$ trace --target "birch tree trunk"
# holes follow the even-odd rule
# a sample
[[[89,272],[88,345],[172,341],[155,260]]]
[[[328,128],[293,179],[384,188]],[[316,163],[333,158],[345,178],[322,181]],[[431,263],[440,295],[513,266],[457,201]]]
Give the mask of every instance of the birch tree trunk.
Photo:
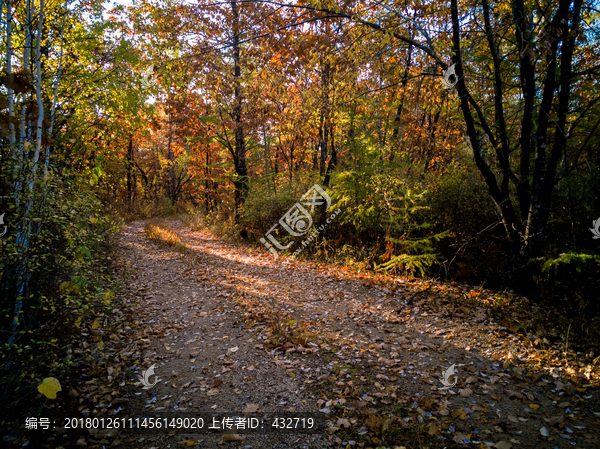
[[[45,149],[44,175],[44,179],[47,179],[50,155],[50,140],[52,136],[53,128],[55,117],[56,108],[58,100],[58,90],[60,81],[62,76],[63,66],[64,42],[64,32],[66,19],[68,12],[69,0],[65,0],[65,9],[63,17],[60,34],[60,43],[59,66],[54,87],[53,99],[50,114],[50,124],[48,130],[48,143]]]
[[[6,32],[6,56],[5,60],[7,75],[12,74],[12,0],[8,0],[7,3]],[[7,93],[9,116],[14,117],[14,93],[12,87],[7,87]],[[10,123],[9,125],[10,135],[9,140],[11,144],[14,144],[16,140],[14,124]]]
[[[32,37],[31,34],[31,0],[27,0],[26,5],[26,11],[24,27],[25,37],[23,52],[23,70],[29,70],[30,64],[30,53]],[[22,154],[24,150],[24,145],[27,140],[28,136],[29,124],[27,118],[27,109],[26,104],[23,104],[21,108],[21,122],[20,135],[19,154]]]
[[[28,177],[28,196],[22,218],[23,223],[17,229],[16,243],[22,253],[18,273],[18,288],[13,311],[14,316],[11,326],[11,331],[8,344],[12,346],[19,334],[19,325],[25,316],[22,312],[23,302],[31,276],[28,266],[32,227],[30,219],[34,201],[34,193],[35,182],[42,140],[42,128],[44,113],[42,98],[42,90],[41,81],[42,77],[41,64],[41,38],[43,29],[44,11],[44,0],[40,0],[40,7],[36,40],[35,67],[34,80],[35,78],[35,87],[38,110],[37,131],[36,136],[36,146],[30,173]],[[5,370],[9,367],[11,363],[6,363]]]
[[[38,29],[36,39],[35,73],[34,76],[35,80],[37,105],[38,107],[38,115],[36,135],[36,148],[33,161],[32,172],[33,176],[35,176],[37,169],[37,165],[42,147],[42,138],[44,114],[44,109],[42,97],[42,90],[41,51],[41,39],[43,30],[44,12],[44,0],[40,0],[40,8],[38,22]]]

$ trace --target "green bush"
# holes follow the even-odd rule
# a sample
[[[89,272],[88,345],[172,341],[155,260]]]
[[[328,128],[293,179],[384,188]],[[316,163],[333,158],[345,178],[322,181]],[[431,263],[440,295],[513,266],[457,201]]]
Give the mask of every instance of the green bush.
[[[410,175],[410,171],[401,165],[380,163],[359,169],[342,171],[336,174],[332,191],[333,209],[339,208],[344,212],[339,216],[340,225],[353,228],[353,234],[360,235],[363,243],[369,243],[380,249],[379,256],[373,262],[375,266],[388,271],[407,271],[424,275],[439,258],[433,244],[446,236],[447,232],[433,232],[432,225],[425,220],[428,208],[424,200],[426,192],[422,183],[418,178]]]
[[[5,216],[5,221],[9,226],[9,231],[0,241],[0,292],[1,301],[0,334],[5,343],[12,337],[13,345],[4,345],[0,351],[0,364],[4,364],[10,354],[13,366],[38,351],[51,354],[40,346],[32,343],[25,345],[30,334],[34,334],[44,325],[57,326],[61,333],[80,317],[95,308],[109,305],[114,294],[107,288],[108,272],[106,255],[111,237],[117,230],[113,220],[101,214],[101,205],[88,181],[79,175],[63,172],[60,179],[50,172],[47,179],[37,179],[32,189],[24,188],[18,200],[20,207],[16,205],[15,196],[4,196],[4,200],[12,204],[11,212]],[[13,325],[14,313],[20,307],[16,340]]]

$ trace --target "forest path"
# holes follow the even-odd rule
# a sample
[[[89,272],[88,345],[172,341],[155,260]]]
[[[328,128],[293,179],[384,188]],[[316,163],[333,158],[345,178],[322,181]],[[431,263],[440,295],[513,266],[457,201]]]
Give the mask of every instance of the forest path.
[[[598,415],[598,392],[580,382],[574,385],[561,377],[559,368],[525,365],[528,361],[546,354],[516,338],[506,323],[493,323],[485,298],[496,301],[493,291],[401,278],[382,280],[338,267],[282,258],[276,259],[268,252],[228,243],[207,232],[191,231],[179,221],[168,221],[167,226],[177,234],[188,250],[181,252],[146,238],[143,221],[124,227],[117,241],[117,264],[130,279],[123,295],[134,299],[138,312],[138,340],[127,351],[141,354],[135,375],[154,364],[159,383],[144,391],[137,382],[130,405],[136,412],[165,412],[184,413],[215,412],[238,416],[243,412],[293,414],[318,411],[329,429],[319,433],[256,434],[242,429],[187,435],[146,435],[135,444],[145,447],[164,447],[177,444],[210,448],[220,446],[250,448],[291,447],[376,447],[384,445],[412,447],[454,447],[464,441],[494,447],[597,447]],[[457,385],[444,390],[439,378],[452,365],[456,365]],[[482,307],[464,307],[467,297],[480,297]]]

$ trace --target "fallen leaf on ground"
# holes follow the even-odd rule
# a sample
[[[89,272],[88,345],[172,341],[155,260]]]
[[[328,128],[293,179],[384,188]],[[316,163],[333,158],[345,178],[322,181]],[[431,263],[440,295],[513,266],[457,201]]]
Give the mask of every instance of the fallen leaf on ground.
[[[246,438],[236,433],[226,433],[222,436],[222,440],[225,442],[230,442],[234,441],[241,442],[245,440]]]
[[[57,392],[62,390],[60,383],[56,378],[50,377],[44,379],[42,383],[37,387],[38,391],[50,399],[57,399]]]
[[[243,411],[243,413],[254,413],[258,411],[259,407],[257,404],[247,404]]]
[[[465,397],[469,397],[471,396],[473,392],[470,388],[465,388],[467,389],[463,389],[459,390],[459,392],[460,396]]]

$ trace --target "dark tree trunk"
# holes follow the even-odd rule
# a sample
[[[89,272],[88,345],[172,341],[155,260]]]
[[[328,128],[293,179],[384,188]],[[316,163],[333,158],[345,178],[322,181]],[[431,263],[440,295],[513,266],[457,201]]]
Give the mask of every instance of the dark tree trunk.
[[[129,202],[131,202],[133,196],[132,193],[133,188],[132,177],[132,167],[134,163],[133,156],[133,137],[130,133],[129,137],[126,162],[127,168],[127,197]]]
[[[503,193],[499,187],[494,173],[482,154],[483,147],[480,134],[477,130],[474,116],[471,110],[471,106],[474,102],[465,84],[461,52],[460,24],[458,14],[457,0],[451,0],[452,37],[453,45],[453,61],[457,78],[456,87],[460,101],[460,107],[463,114],[476,165],[481,173],[488,187],[489,192],[501,212],[504,227],[511,245],[517,250],[520,243],[520,236],[516,226],[517,220],[510,196]],[[475,108],[478,116],[482,115],[479,110]]]
[[[329,63],[327,62],[321,64],[321,81],[322,97],[320,113],[319,130],[319,151],[320,155],[319,168],[321,178],[325,178],[327,169],[326,163],[328,152],[328,145],[330,130],[330,116],[329,93],[329,88],[331,80],[331,68]]]
[[[233,40],[232,44],[234,67],[234,102],[233,117],[235,133],[235,141],[234,164],[236,173],[236,177],[234,181],[236,214],[236,221],[238,220],[241,207],[245,201],[249,190],[248,177],[246,162],[246,152],[244,132],[242,120],[241,72],[240,65],[240,36],[239,15],[237,7],[237,1],[232,1],[231,4],[233,20]]]
[[[172,116],[169,112],[169,126],[168,149],[169,171],[168,183],[167,181],[168,188],[168,192],[169,198],[173,201],[175,201],[175,173],[174,154],[172,146]]]
[[[556,181],[556,172],[557,166],[567,142],[567,132],[566,127],[570,101],[572,66],[576,35],[574,31],[579,28],[582,0],[575,0],[573,10],[573,19],[570,27],[568,17],[571,0],[561,0],[559,7],[549,27],[550,31],[560,31],[560,39],[555,39],[551,47],[551,54],[548,55],[549,61],[540,113],[539,126],[537,136],[537,151],[534,171],[531,202],[522,254],[526,257],[536,257],[541,254],[545,232],[545,228],[549,218],[552,196]],[[548,113],[554,102],[556,88],[557,60],[557,52],[558,42],[561,42],[559,95],[558,95],[557,118],[555,123],[554,140],[548,161],[546,156],[547,138],[550,117]]]
[[[147,175],[137,162],[134,161],[135,166],[137,167],[142,176],[143,181],[145,186],[148,187],[148,179]]]
[[[520,79],[524,102],[523,107],[523,117],[521,122],[520,149],[519,179],[517,187],[517,194],[522,222],[525,220],[529,212],[530,200],[530,190],[531,144],[532,134],[534,127],[533,120],[535,93],[535,72],[532,60],[534,56],[528,46],[531,36],[531,25],[526,16],[524,0],[515,0],[513,7],[513,16],[516,24],[515,29],[516,40],[520,53]]]
[[[210,199],[210,182],[209,178],[210,172],[209,164],[210,162],[209,153],[207,150],[206,155],[206,162],[204,182],[205,186],[204,196],[205,206],[207,212],[211,210],[212,209],[212,205]]]
[[[330,157],[323,182],[324,186],[329,187],[330,181],[330,176],[337,164],[337,153],[334,140],[331,134],[330,145]]]
[[[531,33],[523,0],[515,0],[513,6],[516,40],[520,50],[519,63],[523,108],[519,141],[519,178],[512,171],[509,158],[510,145],[504,120],[501,71],[502,59],[498,52],[490,19],[490,12],[487,0],[482,0],[486,35],[493,64],[493,77],[495,113],[494,133],[489,125],[483,112],[468,92],[464,79],[460,48],[460,28],[457,0],[451,0],[454,58],[457,80],[456,87],[476,164],[484,178],[491,196],[499,208],[507,234],[517,256],[527,259],[538,257],[542,253],[555,185],[557,181],[557,166],[566,148],[568,131],[566,126],[570,100],[573,57],[577,34],[580,25],[582,0],[559,0],[558,6],[544,32],[544,36],[553,36],[545,53],[539,110],[535,110],[535,70],[532,61],[534,57],[529,47],[531,43]],[[496,153],[499,167],[500,184],[483,156],[480,132],[485,132]],[[511,181],[515,184],[521,220],[519,220],[512,203],[509,188]],[[530,174],[532,154],[535,149],[534,172]]]

